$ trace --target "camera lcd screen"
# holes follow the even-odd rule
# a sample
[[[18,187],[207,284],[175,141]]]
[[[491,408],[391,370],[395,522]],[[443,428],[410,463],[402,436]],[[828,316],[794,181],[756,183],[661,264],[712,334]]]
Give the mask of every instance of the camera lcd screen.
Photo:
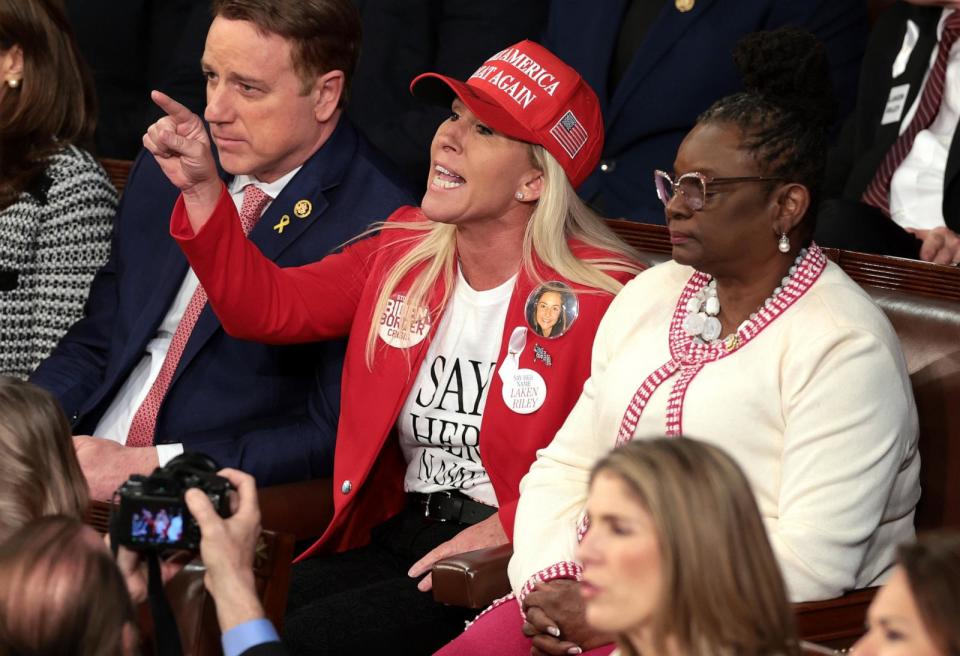
[[[183,506],[145,502],[140,505],[139,509],[132,512],[130,530],[131,541],[135,545],[172,545],[178,543],[183,538],[184,526]]]

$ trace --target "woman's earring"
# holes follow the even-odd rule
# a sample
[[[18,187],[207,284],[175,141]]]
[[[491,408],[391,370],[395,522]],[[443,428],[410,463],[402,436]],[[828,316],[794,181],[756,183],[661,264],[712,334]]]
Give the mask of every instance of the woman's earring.
[[[789,253],[791,247],[790,240],[785,232],[781,234],[781,235],[778,241],[778,250],[783,254]]]
[[[524,193],[519,191],[515,193],[515,197],[517,201],[523,201],[524,199]]]
[[[15,78],[14,78],[7,80],[7,85],[11,88],[16,88],[19,86],[20,80]]]

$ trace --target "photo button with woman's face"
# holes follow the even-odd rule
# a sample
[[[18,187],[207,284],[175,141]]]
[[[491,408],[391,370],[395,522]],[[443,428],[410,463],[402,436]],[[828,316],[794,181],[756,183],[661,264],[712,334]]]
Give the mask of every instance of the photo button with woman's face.
[[[529,327],[538,335],[551,340],[560,337],[568,332],[577,318],[579,310],[577,297],[568,285],[559,281],[549,281],[542,284],[532,291],[527,300],[525,311]]]

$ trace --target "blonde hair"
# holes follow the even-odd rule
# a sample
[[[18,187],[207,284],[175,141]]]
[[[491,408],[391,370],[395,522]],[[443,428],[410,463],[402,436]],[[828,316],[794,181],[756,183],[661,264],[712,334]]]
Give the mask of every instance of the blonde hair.
[[[663,596],[650,622],[656,653],[665,653],[667,641],[674,641],[680,653],[696,656],[726,654],[741,656],[795,655],[799,653],[793,615],[779,568],[748,481],[737,463],[718,447],[686,438],[637,439],[611,452],[592,469],[591,480],[601,472],[618,475],[653,518],[660,547]],[[617,639],[623,656],[637,656],[637,651],[623,635]]]
[[[524,233],[522,263],[525,272],[536,280],[542,282],[535,266],[535,258],[574,283],[615,294],[623,287],[609,272],[639,273],[638,254],[611,231],[601,219],[581,201],[568,181],[563,166],[541,146],[530,143],[532,165],[543,173],[543,188]],[[405,296],[404,309],[401,315],[401,330],[419,320],[419,309],[438,280],[442,280],[445,292],[436,313],[441,316],[454,282],[456,259],[456,229],[453,225],[424,221],[377,224],[373,229],[404,229],[413,234],[390,246],[396,248],[409,245],[409,249],[394,265],[383,282],[379,291],[366,344],[366,363],[372,369],[378,333],[378,322],[401,281],[414,270],[420,268]],[[613,256],[580,260],[569,249],[568,239],[576,239],[589,246],[611,252]]]
[[[9,377],[0,377],[0,502],[0,543],[22,526],[44,515],[61,514],[79,519],[83,517],[88,503],[87,484],[75,454],[70,426],[57,401],[50,393],[25,381]]]
[[[42,518],[23,528],[0,547],[0,653],[56,656],[64,654],[79,656],[122,656],[126,653],[125,632],[132,631],[131,638],[135,635],[135,614],[123,577],[103,542],[92,528],[71,517],[52,516]]]

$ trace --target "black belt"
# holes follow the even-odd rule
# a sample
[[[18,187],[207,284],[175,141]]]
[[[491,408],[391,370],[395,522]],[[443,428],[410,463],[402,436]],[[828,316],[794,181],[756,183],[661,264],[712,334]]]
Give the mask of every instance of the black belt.
[[[451,521],[469,525],[475,524],[489,517],[497,512],[497,508],[474,500],[457,491],[442,491],[431,493],[408,493],[408,506],[422,511],[425,517],[439,521]]]

